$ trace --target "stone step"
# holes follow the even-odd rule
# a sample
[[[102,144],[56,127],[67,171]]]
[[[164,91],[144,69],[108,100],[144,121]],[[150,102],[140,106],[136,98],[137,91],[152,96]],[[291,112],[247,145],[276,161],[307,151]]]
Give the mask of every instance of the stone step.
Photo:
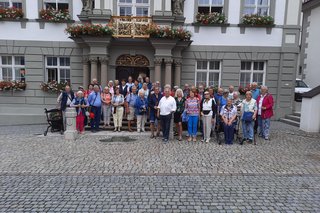
[[[299,122],[292,120],[284,118],[281,118],[280,121],[287,124],[298,127],[300,127],[300,122]]]
[[[114,129],[114,126],[112,125],[105,128],[102,128],[102,126],[100,126],[100,130],[111,131],[115,130]],[[123,131],[128,131],[128,126],[122,126],[121,129]],[[150,131],[150,126],[147,126],[146,124],[145,129],[146,131]],[[134,127],[133,125],[132,130],[136,132],[137,131],[137,127],[135,125]],[[88,126],[85,127],[86,130],[90,130],[90,127]]]
[[[300,123],[300,116],[292,115],[286,115],[285,118],[291,120],[295,121]]]
[[[296,116],[301,117],[301,112],[294,112],[293,115]]]

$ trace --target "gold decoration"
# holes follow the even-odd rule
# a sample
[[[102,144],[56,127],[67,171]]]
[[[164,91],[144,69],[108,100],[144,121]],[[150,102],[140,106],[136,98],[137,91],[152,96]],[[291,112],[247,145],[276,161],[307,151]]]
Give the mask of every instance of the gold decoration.
[[[120,55],[116,61],[116,65],[119,66],[129,66],[140,67],[144,67],[149,66],[149,61],[145,56],[141,55],[133,55],[135,56],[127,55]]]
[[[119,37],[140,38],[149,38],[149,33],[148,35],[147,31],[150,27],[153,20],[149,17],[141,17],[121,16],[113,16],[111,21],[110,24],[115,30],[114,34],[112,35],[115,37]]]

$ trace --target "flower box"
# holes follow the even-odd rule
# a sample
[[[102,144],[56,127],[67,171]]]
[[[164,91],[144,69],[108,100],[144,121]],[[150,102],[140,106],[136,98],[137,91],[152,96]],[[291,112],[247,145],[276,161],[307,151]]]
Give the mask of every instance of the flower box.
[[[50,81],[52,82],[42,82],[40,85],[41,90],[46,91],[44,92],[54,93],[58,93],[64,90],[67,85],[69,85],[69,82],[61,82],[59,83],[55,81]]]
[[[242,17],[241,24],[255,26],[253,27],[262,26],[270,26],[274,25],[274,18],[271,16],[262,16],[255,14],[251,14],[253,15],[245,15]]]
[[[0,20],[4,19],[9,20],[17,20],[22,19],[24,15],[23,10],[18,8],[11,7],[9,8],[0,8]]]
[[[110,27],[106,25],[96,24],[86,24],[82,25],[74,25],[67,27],[65,31],[72,37],[75,38],[82,36],[96,36],[100,37],[109,35],[113,35],[114,31],[113,28]]]
[[[63,23],[67,21],[71,21],[71,16],[68,10],[64,10],[46,9],[42,9],[39,13],[40,20],[43,20],[49,22],[61,22]]]
[[[196,23],[203,25],[201,26],[205,25],[220,24],[226,24],[227,20],[226,16],[223,14],[218,13],[216,12],[215,12],[207,14],[199,13],[196,16]]]
[[[174,40],[176,39],[182,41],[190,41],[191,37],[191,33],[188,31],[182,28],[173,28],[166,26],[168,27],[158,27],[160,26],[152,25],[147,31],[147,32],[150,36],[150,38],[157,38],[170,39]]]
[[[26,84],[24,81],[0,81],[0,91],[10,91],[8,90],[15,91],[20,91],[25,90],[27,85]]]

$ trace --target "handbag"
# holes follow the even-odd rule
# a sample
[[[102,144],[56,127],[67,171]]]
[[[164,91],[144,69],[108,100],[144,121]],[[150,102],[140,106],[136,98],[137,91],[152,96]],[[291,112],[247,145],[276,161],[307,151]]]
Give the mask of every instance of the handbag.
[[[252,116],[253,118],[253,112],[247,111],[249,112],[244,112],[243,115],[242,120],[246,122],[252,122],[253,120]]]
[[[188,122],[189,117],[186,111],[186,109],[182,114],[182,122]]]
[[[204,115],[208,115],[211,111],[212,110],[204,110],[202,111]]]

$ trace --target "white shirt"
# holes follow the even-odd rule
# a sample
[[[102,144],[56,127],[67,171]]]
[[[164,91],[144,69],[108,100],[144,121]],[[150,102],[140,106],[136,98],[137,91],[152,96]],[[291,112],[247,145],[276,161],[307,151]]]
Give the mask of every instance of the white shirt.
[[[175,99],[171,96],[168,97],[168,98],[164,96],[165,97],[162,97],[159,103],[158,107],[160,110],[160,115],[169,115],[171,113],[176,111],[176,103]]]
[[[262,96],[264,95],[260,95],[260,99],[258,105],[258,115],[261,115],[262,111],[261,107],[262,109],[262,103],[265,96],[266,95]]]
[[[220,113],[221,116],[225,116],[227,119],[228,120],[229,120],[236,115],[237,115],[237,108],[236,106],[232,106],[229,110],[226,106],[228,105],[224,105],[221,110]]]
[[[212,112],[213,114],[212,109],[212,105],[213,99],[210,98],[208,102],[207,103],[205,99],[203,102],[202,109],[204,111],[210,110],[210,113],[204,116],[212,116]]]
[[[233,100],[233,96],[234,92],[230,93],[229,91],[228,98]]]

